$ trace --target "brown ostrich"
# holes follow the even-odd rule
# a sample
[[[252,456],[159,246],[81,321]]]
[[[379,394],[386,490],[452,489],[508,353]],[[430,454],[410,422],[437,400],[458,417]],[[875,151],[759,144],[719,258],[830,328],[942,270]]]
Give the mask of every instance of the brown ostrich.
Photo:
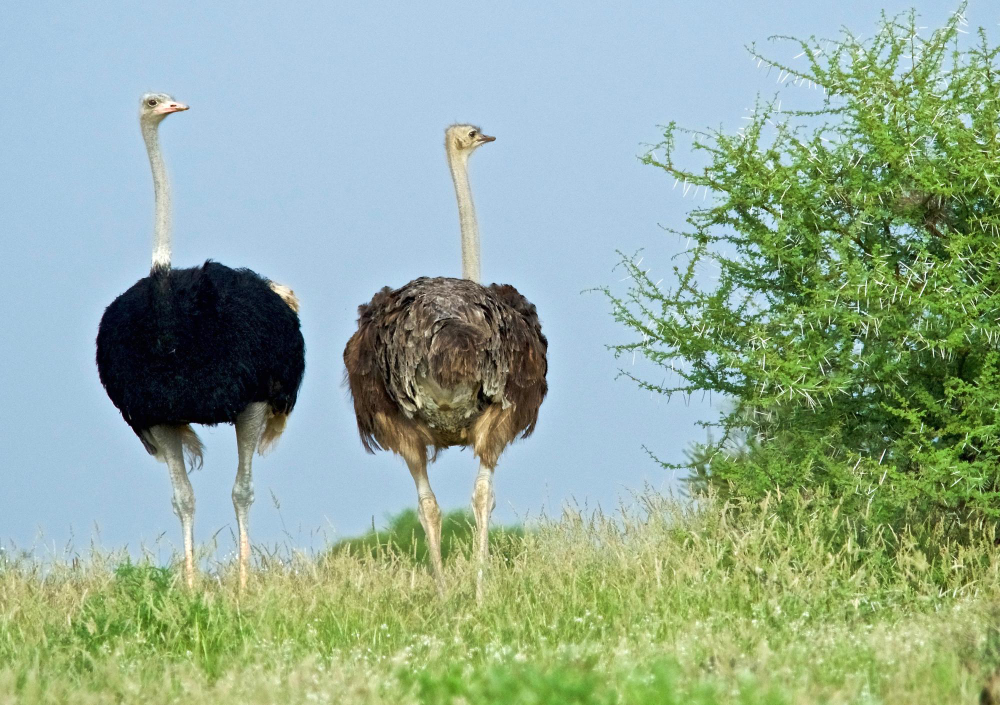
[[[534,429],[546,391],[547,343],[534,306],[511,285],[480,285],[480,244],[467,170],[468,158],[479,146],[495,140],[470,124],[447,127],[445,145],[456,193],[461,226],[463,278],[420,277],[397,289],[385,288],[359,309],[358,329],[345,347],[344,360],[362,442],[369,453],[382,448],[399,454],[407,464],[417,487],[420,520],[427,536],[434,576],[440,593],[445,591],[441,553],[441,512],[427,476],[428,448],[432,459],[440,449],[452,446],[469,446],[480,463],[472,497],[479,562],[476,585],[477,601],[483,598],[483,572],[488,553],[488,524],[494,506],[493,473],[500,454],[516,437],[527,437]]]

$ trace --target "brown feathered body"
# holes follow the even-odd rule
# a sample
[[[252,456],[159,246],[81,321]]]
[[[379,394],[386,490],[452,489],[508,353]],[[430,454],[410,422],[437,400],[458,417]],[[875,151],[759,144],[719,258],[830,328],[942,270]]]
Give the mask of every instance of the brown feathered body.
[[[428,447],[469,446],[485,465],[493,467],[505,447],[518,436],[527,437],[535,428],[540,407],[547,390],[547,344],[534,306],[511,285],[484,286],[466,279],[421,277],[397,289],[385,288],[359,309],[358,329],[345,346],[344,360],[362,442],[367,450],[390,449],[408,460],[425,460]]]

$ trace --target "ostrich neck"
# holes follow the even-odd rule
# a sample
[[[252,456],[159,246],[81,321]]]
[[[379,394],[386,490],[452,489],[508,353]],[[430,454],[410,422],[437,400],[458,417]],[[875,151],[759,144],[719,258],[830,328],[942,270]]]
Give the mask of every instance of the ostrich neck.
[[[467,164],[467,157],[462,156],[453,150],[449,150],[449,163],[455,188],[459,214],[461,231],[462,265],[462,274],[463,278],[480,283],[480,242],[474,206],[468,177]]]
[[[143,137],[146,145],[153,178],[155,209],[152,263],[152,268],[165,267],[169,268],[171,261],[170,190],[158,138],[158,125],[144,121],[142,128]]]

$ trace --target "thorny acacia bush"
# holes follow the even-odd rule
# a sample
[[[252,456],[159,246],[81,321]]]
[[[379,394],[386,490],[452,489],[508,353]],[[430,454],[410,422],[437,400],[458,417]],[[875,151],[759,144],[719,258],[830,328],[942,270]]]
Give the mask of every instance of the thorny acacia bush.
[[[1000,466],[1000,71],[984,30],[967,49],[961,8],[943,28],[921,37],[915,15],[883,20],[874,38],[863,41],[846,33],[836,40],[795,40],[802,52],[795,62],[779,63],[750,50],[755,60],[780,72],[779,78],[824,92],[819,110],[781,111],[778,102],[759,105],[738,133],[685,131],[672,124],[644,160],[690,188],[706,190],[706,205],[690,212],[682,235],[691,243],[674,269],[673,285],[658,286],[634,258],[622,257],[632,282],[623,296],[605,288],[615,317],[638,336],[613,348],[617,354],[640,354],[670,371],[672,382],[657,384],[630,374],[643,388],[665,394],[709,391],[723,394],[732,402],[711,425],[721,428],[721,439],[708,448],[710,481],[742,496],[757,497],[772,489],[825,487],[876,519],[899,519],[899,509],[1000,514],[997,495]],[[707,167],[691,171],[675,163],[678,134],[693,135],[693,148],[708,155]],[[741,453],[726,452],[735,437],[744,440]]]

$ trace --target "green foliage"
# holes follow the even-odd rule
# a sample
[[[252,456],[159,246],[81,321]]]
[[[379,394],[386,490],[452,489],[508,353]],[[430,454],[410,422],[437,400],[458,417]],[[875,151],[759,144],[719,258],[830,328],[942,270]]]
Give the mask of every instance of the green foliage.
[[[137,565],[128,560],[115,568],[113,580],[109,588],[86,596],[77,613],[69,619],[66,627],[50,634],[50,638],[62,643],[62,647],[75,654],[74,666],[91,670],[96,656],[114,651],[153,651],[172,658],[191,656],[208,675],[217,675],[220,658],[239,649],[241,642],[240,628],[229,612],[229,605],[222,603],[210,604],[199,594],[186,590],[171,570],[146,564]]]
[[[486,669],[480,678],[470,681],[458,666],[453,666],[440,673],[421,673],[416,680],[420,703],[450,705],[459,697],[471,702],[486,702],[498,705],[531,705],[535,703],[564,703],[568,705],[614,705],[617,700],[606,679],[591,666],[571,662],[552,667],[544,668],[526,664],[512,664]]]
[[[339,540],[330,550],[334,552],[346,552],[354,555],[374,557],[385,553],[407,556],[422,564],[429,565],[426,537],[415,510],[409,509],[389,518],[385,529],[377,530],[373,528],[361,536]],[[442,557],[445,561],[454,552],[468,553],[473,543],[475,519],[469,510],[455,510],[442,515]],[[521,543],[517,539],[523,536],[523,527],[507,527],[492,525],[489,532],[491,552],[508,560],[513,557]]]
[[[488,668],[471,680],[459,667],[423,672],[415,679],[418,702],[430,705],[452,705],[457,702],[482,702],[494,705],[540,705],[546,703],[558,703],[562,705],[617,705],[622,702],[631,705],[713,705],[723,702],[736,702],[745,705],[786,705],[790,701],[774,688],[765,691],[749,681],[742,683],[736,699],[728,698],[717,686],[706,683],[684,684],[678,665],[672,660],[650,663],[642,678],[611,679],[594,659],[581,659],[576,661],[558,660],[552,663],[539,664],[521,663],[497,665]]]
[[[996,496],[1000,474],[1000,72],[997,52],[980,29],[978,42],[965,48],[960,11],[942,28],[921,35],[914,15],[884,20],[873,37],[864,41],[846,33],[836,41],[792,40],[802,52],[795,62],[778,62],[750,49],[753,57],[799,87],[822,90],[822,104],[813,110],[783,110],[778,100],[758,105],[739,132],[686,132],[672,123],[643,160],[697,192],[704,188],[708,203],[690,212],[682,235],[691,242],[667,287],[628,256],[621,262],[632,282],[623,296],[606,289],[615,317],[637,336],[613,348],[617,354],[639,354],[668,371],[670,382],[658,383],[632,376],[642,388],[665,394],[716,391],[732,402],[713,425],[721,429],[719,442],[700,450],[702,473],[741,496],[758,497],[773,489],[824,487],[880,521],[897,518],[902,508],[1000,514]],[[685,169],[677,164],[677,137],[690,134],[694,149],[708,156],[704,169]],[[733,437],[745,438],[739,453],[731,453]]]
[[[0,571],[0,701],[22,705],[127,703],[205,705],[284,703],[370,704],[462,703],[611,705],[619,703],[787,705],[793,703],[970,703],[1000,663],[1000,568],[992,530],[979,523],[959,542],[939,523],[914,524],[907,533],[873,529],[841,509],[819,512],[795,493],[760,501],[703,499],[693,505],[648,494],[614,517],[567,514],[558,521],[543,521],[510,542],[520,544],[510,560],[492,559],[482,606],[473,597],[477,562],[456,551],[445,564],[447,595],[439,599],[427,567],[393,554],[325,553],[318,559],[299,554],[255,570],[242,594],[233,570],[201,576],[193,591],[186,588],[177,571],[96,554],[63,566],[13,556]]]

